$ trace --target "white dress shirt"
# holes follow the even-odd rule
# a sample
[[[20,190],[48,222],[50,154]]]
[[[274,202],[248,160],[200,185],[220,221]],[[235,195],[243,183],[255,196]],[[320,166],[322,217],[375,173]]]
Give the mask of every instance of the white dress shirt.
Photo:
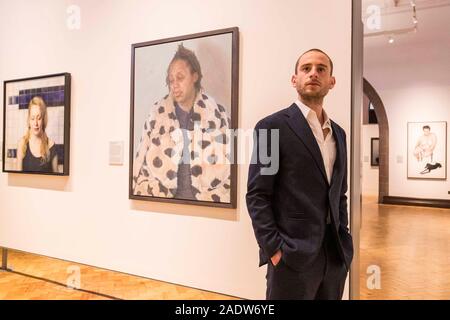
[[[328,182],[331,183],[331,178],[333,173],[333,169],[336,158],[336,142],[334,138],[330,120],[324,109],[323,111],[324,123],[321,127],[317,114],[311,109],[302,103],[298,99],[296,103],[299,107],[302,113],[306,119],[313,133],[319,147],[322,157],[327,176]],[[326,129],[330,129],[324,139],[323,132]]]
[[[336,158],[336,142],[334,138],[330,120],[324,109],[323,111],[324,123],[322,127],[315,111],[305,105],[298,100],[295,103],[300,109],[302,113],[306,119],[313,133],[319,147],[322,157],[327,177],[329,184],[331,184],[331,180],[333,172],[333,169]],[[329,129],[327,134],[324,139],[323,130],[325,129]],[[330,223],[330,218],[328,215],[327,219],[327,223]]]

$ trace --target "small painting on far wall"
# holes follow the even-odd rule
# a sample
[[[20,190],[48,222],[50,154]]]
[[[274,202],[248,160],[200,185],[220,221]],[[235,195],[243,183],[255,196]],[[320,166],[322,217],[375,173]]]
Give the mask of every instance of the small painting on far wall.
[[[446,180],[447,176],[447,122],[408,122],[408,156],[407,177],[410,179],[435,179]]]
[[[371,138],[371,166],[374,167],[376,166],[377,168],[379,165],[379,138]]]
[[[69,175],[69,140],[70,118],[70,84],[71,76],[68,72],[22,79],[4,81],[3,143],[3,172],[14,173],[56,175]]]

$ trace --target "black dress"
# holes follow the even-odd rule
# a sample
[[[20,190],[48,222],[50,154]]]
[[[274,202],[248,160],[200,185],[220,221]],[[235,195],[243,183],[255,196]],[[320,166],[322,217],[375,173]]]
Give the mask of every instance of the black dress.
[[[25,156],[23,159],[23,171],[30,172],[44,172],[49,173],[53,172],[52,167],[52,161],[56,155],[55,145],[54,145],[49,149],[50,153],[49,161],[48,162],[44,162],[42,161],[42,157],[36,157],[31,153],[29,144],[28,142]]]
[[[185,111],[175,102],[175,110],[176,116],[180,124],[180,128],[182,129],[183,137],[183,152],[182,157],[178,166],[177,179],[177,189],[176,193],[175,198],[195,200],[196,199],[192,187],[192,175],[190,162],[189,145],[190,141],[188,135],[187,130],[189,130],[189,125],[192,121],[193,109],[192,107],[189,113]]]

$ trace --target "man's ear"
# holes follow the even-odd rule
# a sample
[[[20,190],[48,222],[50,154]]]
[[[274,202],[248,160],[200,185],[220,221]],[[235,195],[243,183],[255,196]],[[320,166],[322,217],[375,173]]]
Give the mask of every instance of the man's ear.
[[[295,88],[296,88],[297,80],[297,75],[293,74],[295,75],[292,75],[291,80],[291,85]]]
[[[335,84],[336,84],[336,80],[334,76],[331,76],[330,81],[330,89],[334,88]]]

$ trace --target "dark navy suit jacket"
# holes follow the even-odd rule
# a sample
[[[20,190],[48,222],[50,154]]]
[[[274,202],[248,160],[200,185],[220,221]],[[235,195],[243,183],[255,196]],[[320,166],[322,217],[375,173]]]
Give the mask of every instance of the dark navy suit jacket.
[[[319,147],[310,127],[298,106],[294,104],[289,107],[265,118],[256,125],[256,138],[253,158],[258,160],[250,165],[246,198],[248,210],[251,218],[256,238],[260,248],[260,266],[265,265],[278,249],[282,249],[282,260],[290,267],[301,272],[310,266],[319,253],[325,236],[327,214],[330,209],[332,228],[339,253],[348,271],[353,257],[353,244],[348,225],[347,196],[347,156],[345,131],[331,120],[333,135],[336,141],[336,156],[331,183],[328,180]],[[259,149],[273,155],[278,151],[271,147],[270,132],[274,129],[279,129],[279,167],[277,173],[272,175],[262,174],[261,169],[269,167],[274,163],[266,164],[260,157]],[[266,129],[268,133],[268,143],[261,143],[261,133]]]

